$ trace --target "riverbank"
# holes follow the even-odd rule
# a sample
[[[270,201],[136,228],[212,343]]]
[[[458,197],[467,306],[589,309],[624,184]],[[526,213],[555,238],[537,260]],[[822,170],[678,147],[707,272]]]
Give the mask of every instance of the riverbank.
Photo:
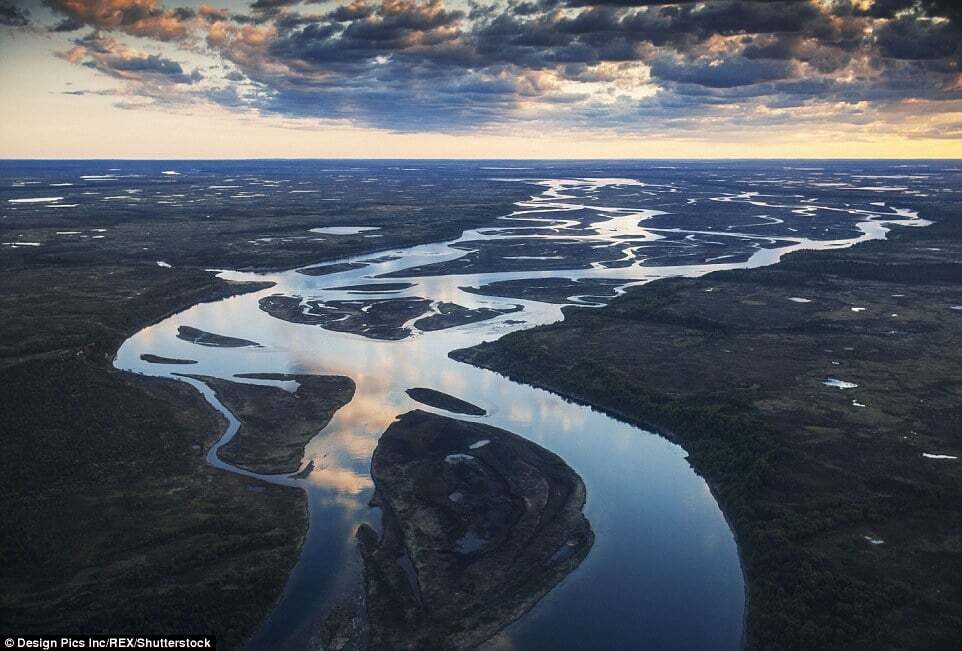
[[[5,533],[0,550],[2,620],[19,634],[214,633],[221,648],[239,648],[272,608],[299,556],[307,524],[307,502],[301,491],[250,480],[212,468],[205,463],[205,452],[223,432],[224,420],[194,389],[183,383],[119,373],[111,364],[120,343],[142,328],[196,304],[263,288],[261,283],[230,283],[217,279],[206,267],[286,268],[456,236],[463,228],[505,212],[524,189],[512,186],[489,202],[445,193],[428,210],[419,196],[388,196],[376,188],[333,205],[231,205],[216,197],[205,209],[192,206],[164,209],[100,204],[56,211],[43,206],[12,210],[5,200],[0,230],[3,242],[34,242],[38,245],[0,247],[0,424],[4,445],[0,466],[0,504],[5,515]],[[309,228],[361,221],[384,225],[378,236],[305,237]],[[45,164],[39,174],[58,175],[55,164]],[[450,211],[463,211],[464,221],[452,222]],[[104,184],[152,183],[125,179]]]
[[[956,535],[962,525],[962,469],[962,438],[956,424],[962,417],[962,345],[962,216],[956,206],[922,203],[921,215],[938,221],[928,228],[895,230],[886,242],[870,242],[842,251],[796,253],[769,269],[718,272],[696,279],[672,279],[633,289],[603,309],[566,308],[564,322],[516,333],[451,356],[589,404],[636,423],[668,431],[689,453],[692,466],[707,479],[734,529],[743,558],[750,597],[746,636],[748,648],[949,648],[959,644],[962,627],[962,548]]]
[[[4,327],[6,348],[0,373],[4,451],[1,473],[4,522],[2,609],[7,626],[24,634],[141,632],[159,634],[213,632],[227,649],[239,646],[255,622],[265,615],[280,593],[286,575],[297,559],[306,522],[306,500],[298,490],[266,485],[215,470],[204,462],[204,451],[218,439],[226,424],[194,390],[181,382],[122,374],[110,367],[113,351],[130,331],[199,302],[259,289],[259,284],[227,284],[200,270],[178,270],[174,281],[153,286],[134,269],[114,269],[77,284],[44,284],[55,274],[72,275],[66,270],[9,271],[2,274]],[[122,302],[117,295],[127,291],[141,296]]]

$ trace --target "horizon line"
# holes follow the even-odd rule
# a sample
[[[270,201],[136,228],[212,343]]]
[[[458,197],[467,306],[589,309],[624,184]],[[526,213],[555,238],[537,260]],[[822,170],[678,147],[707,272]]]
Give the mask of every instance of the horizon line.
[[[539,158],[493,157],[329,157],[289,157],[279,156],[257,157],[117,157],[101,156],[77,158],[73,157],[0,157],[0,163],[15,162],[65,162],[110,161],[145,162],[160,161],[209,162],[226,161],[358,161],[478,161],[559,162],[604,161],[669,161],[686,162],[717,161],[958,161],[962,162],[962,155],[952,157],[896,157],[892,158],[876,157],[699,157],[595,157],[583,158],[545,157]]]

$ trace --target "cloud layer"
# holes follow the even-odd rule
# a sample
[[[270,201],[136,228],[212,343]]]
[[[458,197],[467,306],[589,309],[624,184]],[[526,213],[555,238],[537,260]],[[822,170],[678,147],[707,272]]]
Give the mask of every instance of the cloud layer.
[[[125,93],[170,103],[212,102],[236,110],[291,117],[341,121],[399,131],[502,131],[539,125],[629,133],[766,128],[803,124],[846,124],[856,128],[908,128],[908,135],[959,137],[962,100],[962,4],[952,0],[722,0],[698,3],[633,0],[514,0],[446,5],[443,0],[354,0],[341,4],[279,0],[261,0],[231,7],[168,7],[155,0],[44,0],[57,19],[45,29],[78,32],[73,47],[60,56],[123,81]],[[29,18],[28,7],[0,4],[1,25],[23,25]],[[176,53],[208,63],[202,74],[176,61]],[[906,127],[904,117],[908,112],[922,117]],[[146,51],[153,42],[167,54]],[[126,43],[132,37],[143,51]]]

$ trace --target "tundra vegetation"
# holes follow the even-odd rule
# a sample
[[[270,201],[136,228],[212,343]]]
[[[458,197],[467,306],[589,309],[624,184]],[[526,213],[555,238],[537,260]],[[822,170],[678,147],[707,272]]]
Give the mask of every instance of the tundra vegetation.
[[[226,423],[191,386],[175,381],[140,377],[115,371],[110,362],[123,340],[143,327],[197,303],[264,288],[262,283],[230,283],[216,278],[209,268],[280,269],[458,236],[462,229],[508,212],[527,188],[502,183],[481,194],[468,184],[452,183],[432,188],[362,185],[338,201],[318,202],[313,194],[286,194],[273,202],[228,202],[221,191],[205,190],[226,173],[197,163],[191,175],[159,176],[170,164],[122,163],[137,176],[75,182],[70,192],[117,193],[134,186],[174,193],[205,193],[202,201],[160,208],[135,202],[101,202],[58,210],[35,204],[9,204],[6,199],[29,195],[37,186],[19,187],[17,180],[27,175],[47,183],[90,173],[91,162],[0,163],[0,240],[40,242],[41,246],[0,246],[0,433],[5,451],[0,457],[0,495],[5,531],[0,547],[0,620],[20,633],[215,633],[224,648],[238,648],[273,606],[297,557],[306,527],[306,498],[297,490],[263,484],[212,468],[205,463],[206,449],[220,436]],[[324,196],[344,195],[336,175],[307,170],[299,163],[275,163],[273,173],[293,180],[310,177]],[[308,229],[362,222],[382,226],[378,237],[312,235]],[[264,174],[264,164],[236,163],[226,174]]]
[[[934,226],[891,231],[889,240],[864,243],[842,251],[792,253],[772,268],[716,272],[696,279],[670,279],[631,289],[602,309],[567,307],[563,322],[507,335],[497,341],[451,353],[456,359],[489,368],[661,432],[684,446],[695,469],[706,478],[736,534],[748,583],[747,644],[751,649],[878,648],[957,648],[962,641],[962,465],[956,460],[923,455],[962,456],[962,310],[962,211],[956,203],[912,199]],[[848,389],[825,383],[839,378]]]

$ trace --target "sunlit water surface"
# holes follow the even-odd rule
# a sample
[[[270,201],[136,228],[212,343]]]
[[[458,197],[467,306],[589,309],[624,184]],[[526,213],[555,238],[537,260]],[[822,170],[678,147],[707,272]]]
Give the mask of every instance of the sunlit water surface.
[[[768,265],[791,250],[835,248],[882,236],[891,224],[925,225],[904,203],[827,201],[819,199],[815,182],[789,201],[752,192],[722,192],[698,201],[719,206],[735,203],[745,208],[743,218],[719,222],[701,217],[687,228],[681,216],[641,207],[647,199],[684,192],[683,184],[649,184],[625,178],[555,179],[505,178],[503,183],[528,183],[533,196],[491,227],[466,232],[457,240],[352,258],[367,265],[340,273],[314,277],[293,271],[265,274],[222,272],[232,280],[271,280],[276,286],[261,292],[196,306],[141,331],[124,343],[116,357],[117,368],[155,376],[176,377],[195,386],[230,422],[227,432],[207,457],[212,465],[262,481],[298,486],[310,497],[310,529],[300,557],[281,599],[252,642],[255,648],[297,647],[305,644],[329,605],[359,591],[361,566],[354,535],[359,523],[379,524],[379,512],[368,505],[374,489],[368,468],[380,435],[398,415],[415,408],[444,413],[413,401],[404,392],[411,387],[433,387],[485,408],[488,415],[476,419],[515,432],[560,455],[585,481],[588,496],[585,511],[597,538],[586,560],[530,612],[488,643],[495,648],[596,648],[603,639],[605,648],[722,649],[740,646],[745,588],[733,536],[706,483],[688,466],[683,449],[658,436],[547,392],[447,358],[449,351],[493,340],[509,332],[560,320],[562,305],[468,293],[460,289],[497,281],[542,277],[619,279],[623,288],[663,277],[700,275],[714,270]],[[397,281],[405,269],[449,261],[467,254],[451,244],[520,237],[535,243],[555,238],[617,250],[619,255],[573,269],[432,275],[401,278],[414,286],[382,296],[427,298],[473,308],[523,306],[522,311],[446,330],[414,333],[402,341],[383,341],[280,320],[259,309],[259,298],[276,294],[328,301],[360,298],[330,287]],[[238,423],[202,382],[174,375],[188,373],[233,379],[240,373],[305,373],[346,375],[357,383],[356,395],[306,447],[301,467],[312,466],[306,476],[258,476],[222,463],[216,451],[235,433]],[[175,337],[181,325],[258,342],[261,348],[219,348],[199,346]],[[145,363],[139,358],[144,353],[198,361],[190,367]],[[525,256],[557,263],[557,256]],[[262,381],[291,390],[294,384]],[[658,342],[624,342],[628,345],[654,345]],[[571,304],[593,300],[571,296]]]

